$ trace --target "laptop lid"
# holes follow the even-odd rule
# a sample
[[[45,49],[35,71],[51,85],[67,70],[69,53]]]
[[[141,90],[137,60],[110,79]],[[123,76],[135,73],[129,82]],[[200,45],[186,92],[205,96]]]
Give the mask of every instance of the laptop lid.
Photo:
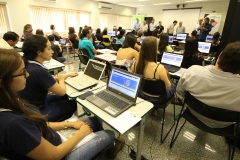
[[[174,37],[175,36],[169,36],[169,43],[173,43]]]
[[[92,34],[96,34],[96,29],[93,29],[92,32]]]
[[[106,64],[99,61],[94,60],[90,59],[89,60],[83,74],[93,78],[93,79],[100,80],[100,78],[101,78],[106,66]]]
[[[108,90],[129,100],[132,102],[136,102],[139,87],[141,83],[142,77],[143,76],[133,73],[113,67],[111,73],[107,87],[107,91]]]
[[[145,36],[141,36],[140,39],[140,44],[142,44],[143,40],[147,37]]]
[[[212,40],[213,36],[212,35],[207,35],[206,40],[207,41],[208,41]]]
[[[164,52],[161,60],[161,64],[165,64],[178,67],[182,67],[181,66],[183,58],[183,55],[179,54],[172,53],[168,52]]]
[[[198,50],[202,53],[207,53],[208,54],[210,50],[211,46],[211,43],[207,42],[198,42]]]
[[[66,45],[67,40],[65,39],[60,39],[59,42],[59,44],[64,45]]]
[[[183,33],[185,34],[177,34],[177,35],[176,39],[181,40],[186,40],[187,36],[187,34]]]
[[[114,31],[108,31],[107,35],[108,34],[110,36],[115,36],[116,34],[116,32]]]

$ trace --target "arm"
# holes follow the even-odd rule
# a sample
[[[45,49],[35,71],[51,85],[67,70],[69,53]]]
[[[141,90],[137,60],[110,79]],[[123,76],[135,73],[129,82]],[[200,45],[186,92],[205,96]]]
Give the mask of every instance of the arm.
[[[95,48],[93,48],[92,51],[94,54],[97,54],[97,52]]]
[[[141,47],[136,43],[134,47],[139,53]]]
[[[138,52],[134,50],[133,57],[136,59],[134,60],[138,60],[139,57],[139,53]]]
[[[51,128],[56,131],[64,129],[66,123],[66,127],[69,128],[81,129],[80,128],[81,126],[87,123],[83,122],[85,121],[78,120],[80,121],[70,122],[65,123],[65,122],[66,121],[60,122],[48,122],[47,125]]]
[[[166,90],[168,91],[170,89],[171,85],[171,83],[169,79],[170,78],[170,74],[168,72],[164,67],[164,66],[160,64],[157,71],[159,76],[159,79],[163,80],[165,84]]]
[[[62,49],[60,44],[58,44],[59,48],[59,52],[62,52]]]

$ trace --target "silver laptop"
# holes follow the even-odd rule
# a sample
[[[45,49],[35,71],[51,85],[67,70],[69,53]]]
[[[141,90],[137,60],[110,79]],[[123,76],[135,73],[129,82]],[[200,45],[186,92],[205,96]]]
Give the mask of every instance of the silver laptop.
[[[123,70],[116,68],[113,67],[112,70],[107,87],[106,89],[97,93],[86,98],[87,100],[95,105],[112,116],[116,117],[132,106],[136,104],[136,101],[139,87],[141,82],[142,76]]]
[[[83,74],[75,77],[70,78],[70,77],[65,80],[65,82],[74,88],[78,90],[83,90],[95,86],[93,85],[97,85],[101,78],[103,73],[105,70],[106,64],[99,61],[94,60],[90,59],[87,64]]]
[[[198,42],[198,50],[202,53],[208,54],[210,52],[211,44],[212,43],[206,42]]]
[[[59,42],[60,45],[66,45],[67,40],[65,39],[60,39]]]
[[[166,52],[164,52],[161,60],[161,64],[164,65],[165,69],[168,70],[168,71],[173,73],[178,71],[181,67],[182,62],[183,58],[183,55],[174,53]]]

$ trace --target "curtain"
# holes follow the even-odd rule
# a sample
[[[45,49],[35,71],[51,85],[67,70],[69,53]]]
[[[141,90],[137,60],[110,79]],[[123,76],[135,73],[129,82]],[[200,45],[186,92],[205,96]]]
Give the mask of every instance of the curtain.
[[[0,4],[0,32],[3,32],[10,31],[10,26],[9,19],[8,15],[7,8],[6,4]]]

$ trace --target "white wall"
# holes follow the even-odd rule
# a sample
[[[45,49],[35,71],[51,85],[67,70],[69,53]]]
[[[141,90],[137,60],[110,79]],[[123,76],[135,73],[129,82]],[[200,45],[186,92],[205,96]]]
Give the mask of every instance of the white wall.
[[[91,13],[91,27],[96,28],[100,27],[100,12],[125,15],[131,16],[136,14],[136,8],[122,6],[114,5],[113,10],[103,10],[98,8],[98,2],[93,1],[89,0],[59,0],[55,3],[51,2],[47,2],[39,0],[0,0],[3,2],[7,2],[8,9],[10,18],[10,22],[12,26],[12,30],[14,31],[21,36],[23,31],[23,27],[25,24],[32,23],[30,22],[29,9],[28,5],[47,6],[45,7],[64,8],[77,10],[88,11],[92,12]],[[76,31],[78,30],[77,28]]]
[[[201,11],[200,12],[199,18],[203,18],[204,16],[205,15],[203,14],[212,13],[215,9],[216,13],[222,13],[222,19],[221,23],[219,27],[219,32],[222,33],[222,31],[226,16],[228,8],[229,2],[210,2],[208,3],[197,3],[199,4],[194,3],[190,4],[188,3],[185,7],[185,8],[202,7]],[[147,17],[154,17],[156,23],[158,24],[159,23],[157,22],[162,20],[163,12],[162,10],[165,9],[176,9],[176,5],[172,6],[168,5],[169,6],[164,6],[142,7],[138,7],[136,13],[141,15],[145,15]],[[165,24],[163,21],[163,25],[165,28],[171,24]],[[183,27],[184,25],[184,19],[182,20],[176,20],[179,21],[183,21]],[[174,17],[170,17],[172,20],[173,21],[175,20]],[[196,24],[197,22],[199,20],[196,20]],[[193,27],[194,29],[194,26]],[[166,32],[166,29],[165,30]]]

